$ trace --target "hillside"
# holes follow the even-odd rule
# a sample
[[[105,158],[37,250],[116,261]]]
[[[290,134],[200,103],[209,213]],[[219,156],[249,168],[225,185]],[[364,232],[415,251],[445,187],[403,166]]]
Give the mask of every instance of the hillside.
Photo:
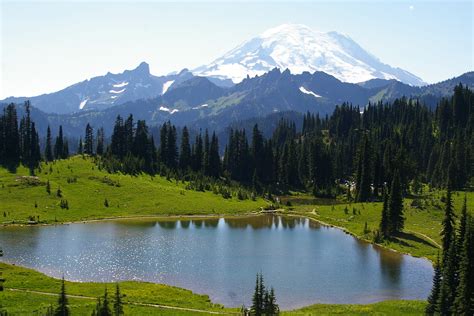
[[[236,198],[225,199],[210,192],[199,192],[185,189],[185,184],[157,176],[153,177],[146,175],[133,176],[118,174],[110,174],[103,170],[99,170],[91,159],[75,156],[65,160],[59,160],[48,164],[42,163],[41,170],[36,177],[30,177],[27,169],[20,167],[15,174],[11,174],[5,169],[0,169],[0,196],[1,204],[0,209],[1,223],[26,223],[29,219],[43,223],[77,221],[128,216],[158,216],[175,215],[238,214],[258,211],[260,207],[266,204],[263,200],[252,201],[248,200],[241,201]],[[61,209],[60,204],[61,200],[67,200],[69,209]],[[46,193],[46,184],[49,179],[51,190],[51,194]],[[56,195],[60,188],[62,197]],[[109,206],[104,206],[106,198]]]

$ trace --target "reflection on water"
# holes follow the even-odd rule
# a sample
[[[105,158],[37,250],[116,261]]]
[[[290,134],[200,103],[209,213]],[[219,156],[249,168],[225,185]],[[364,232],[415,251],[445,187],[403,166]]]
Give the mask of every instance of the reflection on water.
[[[230,306],[250,305],[255,274],[263,271],[267,283],[275,288],[280,305],[284,308],[294,308],[318,302],[329,303],[367,303],[385,299],[425,299],[431,287],[432,267],[428,261],[405,256],[361,242],[337,229],[326,227],[304,218],[266,215],[258,216],[224,218],[199,218],[159,221],[147,219],[112,221],[42,227],[5,227],[0,229],[0,243],[5,253],[2,260],[37,269],[53,276],[60,277],[63,273],[67,279],[85,281],[141,280],[175,285],[210,295],[212,300]]]

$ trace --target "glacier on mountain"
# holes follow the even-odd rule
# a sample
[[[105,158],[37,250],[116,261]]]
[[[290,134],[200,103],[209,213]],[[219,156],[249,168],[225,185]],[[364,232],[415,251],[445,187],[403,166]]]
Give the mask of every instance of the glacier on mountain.
[[[276,67],[283,70],[288,69],[294,74],[300,74],[306,71],[310,72],[321,71],[330,74],[342,81],[356,83],[375,78],[386,79],[395,79],[413,85],[421,85],[425,84],[422,79],[400,68],[395,68],[383,63],[377,58],[365,50],[348,36],[335,32],[326,33],[314,31],[306,26],[298,24],[284,24],[268,30],[258,36],[243,43],[209,64],[198,67],[192,71],[196,75],[225,79],[230,79],[236,84],[248,76],[252,77],[261,75]]]

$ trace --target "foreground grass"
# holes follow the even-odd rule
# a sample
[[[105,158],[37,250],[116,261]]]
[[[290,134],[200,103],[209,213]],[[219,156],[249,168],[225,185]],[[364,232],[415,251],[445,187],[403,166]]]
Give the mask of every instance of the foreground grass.
[[[124,310],[126,315],[201,315],[213,312],[218,312],[224,314],[237,314],[240,310],[236,308],[226,308],[218,304],[213,304],[206,295],[199,295],[187,290],[165,285],[142,282],[119,282],[121,291],[124,296]],[[49,306],[56,306],[61,280],[55,279],[33,270],[4,263],[0,263],[0,269],[3,273],[5,290],[0,293],[0,306],[11,315],[25,315],[44,314]],[[292,311],[283,312],[283,315],[326,315],[333,314],[356,315],[423,315],[425,303],[421,301],[386,301],[378,303],[365,305],[342,305],[318,304]],[[71,311],[73,315],[90,315],[96,304],[95,298],[103,294],[105,287],[109,288],[109,295],[113,296],[115,285],[110,283],[72,282],[65,281]],[[169,309],[139,305],[141,304],[156,304],[174,307],[200,310],[202,312],[174,309]],[[74,296],[83,296],[80,299]]]
[[[319,304],[313,305],[300,309],[281,313],[284,315],[293,315],[297,316],[304,315],[337,315],[335,314],[344,315],[424,315],[424,313],[426,302],[422,301],[385,301],[383,302],[365,305],[354,305],[342,304],[338,305],[324,304]]]
[[[418,202],[422,203],[423,207],[415,207],[412,199],[405,199],[404,204],[405,228],[403,233],[390,240],[384,241],[382,246],[419,257],[425,257],[434,261],[440,248],[441,238],[440,239],[441,224],[444,214],[444,204],[441,200],[445,192],[435,191],[419,197]],[[382,203],[344,203],[329,205],[295,205],[289,208],[286,213],[305,216],[343,229],[361,239],[372,241],[373,237],[373,231],[379,227],[381,216]],[[455,213],[460,213],[465,194],[468,202],[468,210],[473,214],[474,204],[474,192],[457,192],[453,194]],[[367,231],[364,230],[367,222]]]
[[[15,175],[0,167],[0,223],[25,222],[30,218],[43,223],[78,221],[116,217],[137,216],[229,214],[238,214],[256,211],[267,203],[260,199],[256,201],[248,200],[239,201],[235,196],[230,199],[225,199],[211,192],[199,192],[185,189],[185,184],[157,176],[142,175],[134,176],[119,174],[110,174],[103,170],[99,170],[91,159],[76,156],[65,160],[60,160],[47,164],[43,163],[37,179],[26,177],[30,174],[26,168],[20,166]],[[61,199],[67,200],[69,209],[61,209],[60,204]],[[46,193],[46,183],[50,180],[51,194]],[[62,192],[62,198],[57,196],[58,187]],[[106,198],[109,206],[105,206]]]
[[[30,315],[36,311],[44,313],[51,304],[55,307],[62,281],[33,270],[4,263],[0,263],[0,270],[6,280],[4,284],[5,290],[0,293],[0,305],[11,314],[15,315],[19,314]],[[221,305],[212,303],[207,295],[200,295],[184,289],[160,284],[127,281],[119,283],[121,291],[124,296],[126,314],[136,315],[151,314],[156,315],[161,313],[173,315],[180,314],[193,314],[193,312],[174,310],[167,310],[154,307],[138,306],[133,304],[156,304],[208,311],[215,311],[232,313],[239,310],[225,308]],[[96,303],[95,298],[103,295],[105,287],[109,289],[109,295],[113,296],[115,289],[115,284],[84,282],[66,282],[67,294],[73,296],[84,296],[84,298],[69,298],[70,306],[73,314],[82,315],[90,315]],[[25,292],[26,291],[42,292],[44,294]],[[48,295],[44,293],[50,293],[55,295]]]

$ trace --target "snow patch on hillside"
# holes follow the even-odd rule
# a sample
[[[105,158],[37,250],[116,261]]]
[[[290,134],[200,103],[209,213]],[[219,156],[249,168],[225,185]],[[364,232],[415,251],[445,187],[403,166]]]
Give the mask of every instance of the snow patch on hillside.
[[[114,88],[121,88],[128,85],[129,83],[130,82],[125,82],[124,80],[124,82],[116,84],[113,85]]]
[[[83,110],[82,109],[84,108],[88,101],[88,99],[81,101],[79,107],[79,109]]]
[[[195,110],[205,108],[209,106],[208,104],[204,104],[191,108]]]
[[[126,90],[124,87],[124,89],[116,91],[117,90],[109,90],[109,93],[118,94],[122,93]]]
[[[312,91],[308,90],[302,86],[298,89],[303,93],[306,94],[311,95],[317,98],[321,98],[321,96],[317,94]]]
[[[159,109],[160,111],[169,112],[167,113],[173,114],[179,111],[178,109],[170,109],[166,107],[162,106],[161,105]]]
[[[170,87],[174,82],[176,80],[168,80],[170,81],[166,81],[163,85],[162,90],[162,95],[165,94]]]

